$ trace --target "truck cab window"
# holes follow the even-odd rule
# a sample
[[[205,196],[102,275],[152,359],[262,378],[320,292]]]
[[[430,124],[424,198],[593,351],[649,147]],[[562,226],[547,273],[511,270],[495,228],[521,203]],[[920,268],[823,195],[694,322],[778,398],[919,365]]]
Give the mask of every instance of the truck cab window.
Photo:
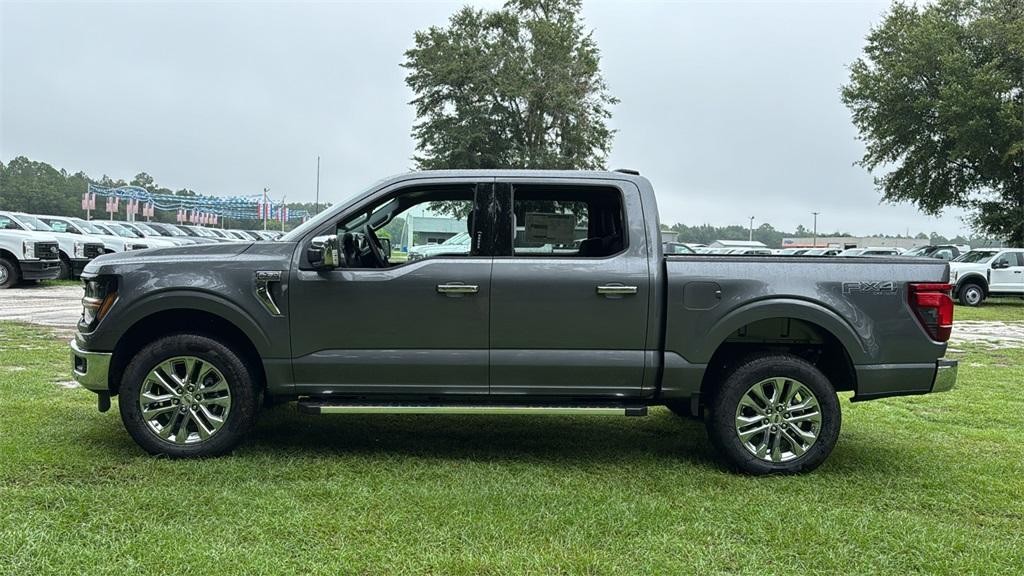
[[[518,186],[513,189],[513,255],[525,257],[607,257],[623,251],[626,246],[625,227],[621,194],[617,189],[576,186]]]
[[[474,228],[475,186],[467,186],[405,190],[346,218],[338,224],[337,235],[346,268],[373,268],[390,267],[428,258],[470,256],[473,251],[471,239]]]

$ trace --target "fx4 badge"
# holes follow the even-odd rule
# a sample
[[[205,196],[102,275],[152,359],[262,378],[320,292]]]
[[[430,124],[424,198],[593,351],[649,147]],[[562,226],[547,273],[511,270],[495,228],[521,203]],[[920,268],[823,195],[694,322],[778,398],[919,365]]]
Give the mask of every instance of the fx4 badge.
[[[894,294],[898,291],[895,282],[891,281],[882,281],[878,282],[844,282],[842,286],[844,294],[858,293],[879,294]]]

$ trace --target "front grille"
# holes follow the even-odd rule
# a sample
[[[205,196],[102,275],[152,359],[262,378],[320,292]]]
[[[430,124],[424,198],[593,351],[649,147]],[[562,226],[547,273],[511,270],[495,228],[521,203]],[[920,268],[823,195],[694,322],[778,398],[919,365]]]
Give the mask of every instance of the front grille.
[[[59,257],[59,249],[57,243],[47,242],[35,242],[34,251],[36,258],[43,260],[57,260]]]
[[[84,246],[84,253],[85,257],[91,259],[99,256],[104,253],[104,244],[99,244],[89,243]]]

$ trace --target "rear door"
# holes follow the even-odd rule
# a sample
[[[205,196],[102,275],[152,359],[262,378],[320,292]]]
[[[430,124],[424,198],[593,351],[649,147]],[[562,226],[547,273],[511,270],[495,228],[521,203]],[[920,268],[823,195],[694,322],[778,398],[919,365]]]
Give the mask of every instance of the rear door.
[[[647,256],[648,249],[639,191],[632,183],[617,181],[546,181],[515,178],[497,182],[496,195],[500,209],[495,226],[496,242],[491,286],[490,391],[492,396],[626,399],[639,396],[643,379],[650,284]]]

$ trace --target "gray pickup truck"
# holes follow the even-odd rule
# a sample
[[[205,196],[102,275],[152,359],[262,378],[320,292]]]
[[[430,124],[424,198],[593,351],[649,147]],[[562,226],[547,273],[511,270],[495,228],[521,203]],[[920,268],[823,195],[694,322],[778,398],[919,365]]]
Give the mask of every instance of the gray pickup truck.
[[[101,412],[116,394],[126,430],[148,452],[176,457],[217,455],[233,449],[251,429],[261,404],[293,400],[307,414],[400,413],[598,414],[644,417],[651,406],[666,406],[677,414],[705,419],[710,439],[728,465],[750,474],[789,473],[815,469],[833,449],[841,427],[837,392],[850,391],[854,401],[949,390],[956,380],[957,362],[943,359],[953,320],[948,265],[938,260],[891,258],[794,258],[663,254],[655,194],[648,180],[632,172],[444,171],[403,174],[383,181],[305,223],[277,241],[200,245],[104,255],[86,266],[84,310],[71,350],[74,379],[98,394]],[[450,215],[471,236],[471,246],[402,262],[393,256],[381,230],[409,212]]]

